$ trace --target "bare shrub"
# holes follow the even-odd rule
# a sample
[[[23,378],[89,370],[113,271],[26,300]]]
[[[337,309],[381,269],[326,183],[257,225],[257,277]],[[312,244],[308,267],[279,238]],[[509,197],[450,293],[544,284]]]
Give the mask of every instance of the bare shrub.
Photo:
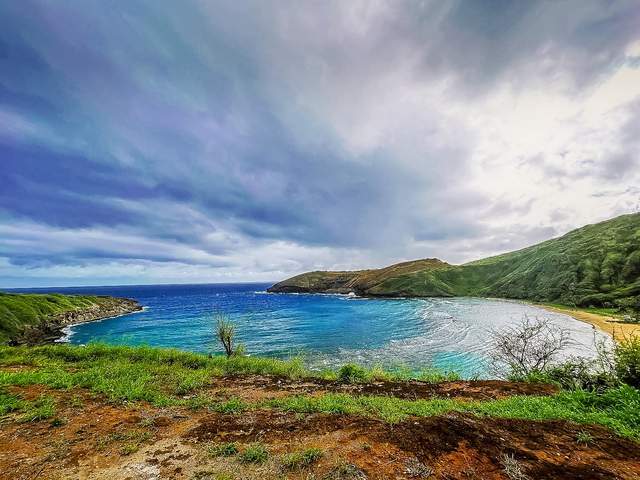
[[[529,480],[530,477],[525,474],[520,464],[516,458],[511,454],[502,454],[501,461],[505,475],[511,480]]]
[[[491,335],[494,350],[490,353],[493,368],[496,373],[518,377],[526,377],[534,373],[543,371],[549,367],[559,354],[569,343],[569,331],[552,324],[548,319],[531,318],[526,315],[518,325],[511,326],[499,331],[493,331]]]

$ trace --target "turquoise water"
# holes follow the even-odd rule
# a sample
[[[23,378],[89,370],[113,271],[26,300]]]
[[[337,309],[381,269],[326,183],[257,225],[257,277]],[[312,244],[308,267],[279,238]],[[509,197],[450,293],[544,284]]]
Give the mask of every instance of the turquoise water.
[[[226,312],[236,322],[239,338],[250,354],[284,357],[302,353],[312,368],[333,367],[349,362],[416,369],[432,366],[445,370],[454,370],[465,376],[490,376],[487,365],[491,331],[520,321],[524,315],[549,318],[552,322],[570,330],[573,343],[565,354],[591,356],[593,351],[594,331],[591,326],[564,315],[552,313],[517,302],[471,298],[395,299],[366,299],[335,295],[266,294],[267,284],[211,284],[65,288],[54,290],[64,293],[92,293],[134,298],[147,308],[142,312],[71,327],[65,340],[78,345],[97,340],[117,344],[146,344],[202,352],[220,352],[212,332],[214,311]]]

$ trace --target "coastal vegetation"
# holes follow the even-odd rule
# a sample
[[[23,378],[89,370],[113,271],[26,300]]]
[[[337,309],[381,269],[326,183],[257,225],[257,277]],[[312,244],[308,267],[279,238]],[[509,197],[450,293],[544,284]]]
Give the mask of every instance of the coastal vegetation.
[[[55,338],[60,329],[66,325],[118,315],[142,309],[142,307],[132,300],[104,296],[86,295],[38,294],[28,294],[6,293],[0,292],[0,344],[11,342],[18,343],[36,343]]]
[[[583,307],[600,307],[638,318],[640,289],[640,213],[620,216],[619,217],[572,231],[561,237],[516,251],[460,265],[451,265],[436,258],[406,262],[381,269],[350,272],[309,272],[280,282],[271,287],[271,292],[319,292],[354,293],[365,296],[411,297],[438,296],[471,296],[508,298]]]

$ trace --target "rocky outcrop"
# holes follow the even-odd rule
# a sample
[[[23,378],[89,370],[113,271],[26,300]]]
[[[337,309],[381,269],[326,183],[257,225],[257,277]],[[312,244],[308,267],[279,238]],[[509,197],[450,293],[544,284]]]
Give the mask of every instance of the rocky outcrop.
[[[35,325],[25,325],[21,332],[10,340],[9,345],[19,345],[23,344],[32,345],[48,343],[63,336],[61,330],[67,326],[119,316],[139,311],[143,308],[137,301],[125,298],[106,297],[97,297],[97,302],[84,307],[47,316],[39,323]]]

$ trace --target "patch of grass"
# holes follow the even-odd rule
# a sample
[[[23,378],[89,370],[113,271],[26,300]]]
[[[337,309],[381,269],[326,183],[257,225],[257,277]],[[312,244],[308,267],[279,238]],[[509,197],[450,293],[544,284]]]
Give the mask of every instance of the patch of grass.
[[[434,370],[415,372],[401,370],[385,371],[379,366],[369,369],[350,364],[337,371],[315,373],[305,369],[300,358],[285,360],[245,356],[239,357],[209,356],[201,354],[142,346],[115,346],[96,343],[85,346],[51,345],[36,347],[0,347],[0,366],[27,365],[34,367],[27,370],[7,371],[0,370],[0,387],[9,385],[24,386],[38,384],[57,389],[85,388],[94,393],[105,395],[108,400],[117,402],[146,401],[156,406],[185,405],[192,408],[207,408],[224,413],[239,413],[246,408],[241,402],[234,400],[222,404],[193,394],[209,384],[213,376],[247,374],[282,376],[293,378],[309,377],[338,378],[348,382],[363,382],[375,380],[404,380],[418,377],[430,381],[448,380],[458,378],[452,374],[442,374]],[[82,401],[80,397],[75,403],[79,406]]]
[[[0,387],[10,385],[24,386],[38,384],[57,389],[86,388],[95,393],[102,394],[112,401],[147,401],[156,406],[181,405],[189,402],[182,397],[207,385],[214,376],[239,374],[282,375],[294,378],[308,374],[298,359],[287,361],[255,357],[230,357],[215,356],[210,358],[205,355],[174,350],[145,347],[115,346],[92,344],[85,347],[65,345],[50,345],[39,347],[0,347],[0,367],[6,365],[29,365],[37,368],[17,371],[0,371]],[[215,409],[240,411],[241,405],[237,403],[219,406]]]
[[[84,401],[81,396],[75,394],[71,400],[70,405],[75,408],[80,408],[84,407]]]
[[[240,399],[236,398],[233,398],[226,401],[214,403],[209,406],[209,409],[218,413],[233,414],[241,413],[249,409],[250,405]]]
[[[0,417],[1,417],[9,413],[21,410],[24,407],[25,403],[19,396],[11,394],[3,390],[0,390]]]
[[[272,399],[264,402],[265,406],[293,412],[308,413],[325,413],[359,415],[378,417],[391,423],[395,423],[402,420],[411,415],[420,416],[431,416],[462,408],[463,404],[452,400],[444,399],[422,400],[415,401],[399,399],[394,397],[372,396],[354,396],[347,394],[326,394],[318,396],[295,396]]]
[[[129,455],[134,453],[138,451],[140,447],[141,446],[137,443],[127,443],[121,447],[119,452],[123,455]]]
[[[466,402],[450,399],[407,400],[391,397],[363,396],[353,396],[345,394],[327,394],[319,396],[294,396],[268,400],[262,405],[287,411],[306,413],[326,413],[360,415],[376,417],[394,424],[411,416],[421,417],[439,415],[449,412],[466,412],[487,416],[533,420],[562,419],[584,424],[597,423],[608,427],[624,436],[640,439],[640,391],[628,386],[623,386],[600,394],[584,391],[565,391],[553,396],[514,396],[498,400]]]
[[[239,455],[239,458],[242,463],[261,464],[265,462],[269,458],[269,453],[265,445],[259,442],[248,445],[245,450]]]
[[[35,401],[29,401],[22,399],[19,395],[10,394],[5,391],[0,390],[0,417],[4,416],[11,413],[21,413],[16,419],[20,422],[33,422],[48,419],[54,417],[56,413],[55,402],[53,398],[45,395],[41,396]],[[54,418],[52,425],[56,426]]]
[[[304,469],[309,467],[322,458],[323,454],[322,450],[315,448],[311,448],[304,450],[283,455],[281,461],[283,469],[291,471]]]
[[[590,445],[593,441],[593,437],[589,432],[585,431],[580,431],[576,436],[576,443],[580,444],[581,445]]]
[[[210,456],[215,457],[228,457],[233,456],[239,453],[238,443],[234,442],[229,442],[225,443],[221,443],[212,445],[207,448],[207,452]]]
[[[341,367],[338,372],[338,380],[342,382],[349,383],[362,383],[367,382],[371,380],[370,372],[364,368],[355,364],[349,363]]]
[[[149,428],[154,427],[156,418],[152,416],[148,416],[143,418],[142,418],[139,423],[140,426],[145,428]]]
[[[562,419],[582,424],[598,424],[606,426],[623,436],[640,439],[640,391],[628,386],[622,386],[600,394],[581,390],[561,392],[553,396],[543,397],[529,396],[516,396],[488,402],[479,402],[467,405],[465,409],[474,413],[491,416],[532,420]]]
[[[17,419],[21,422],[33,422],[48,419],[52,417],[56,414],[55,402],[53,398],[49,396],[42,396],[33,402],[25,402],[21,410],[25,412]]]
[[[456,381],[461,380],[460,375],[456,372],[443,372],[437,369],[429,368],[431,369],[424,369],[420,371],[417,377],[418,380],[430,383],[438,383],[446,381]]]

